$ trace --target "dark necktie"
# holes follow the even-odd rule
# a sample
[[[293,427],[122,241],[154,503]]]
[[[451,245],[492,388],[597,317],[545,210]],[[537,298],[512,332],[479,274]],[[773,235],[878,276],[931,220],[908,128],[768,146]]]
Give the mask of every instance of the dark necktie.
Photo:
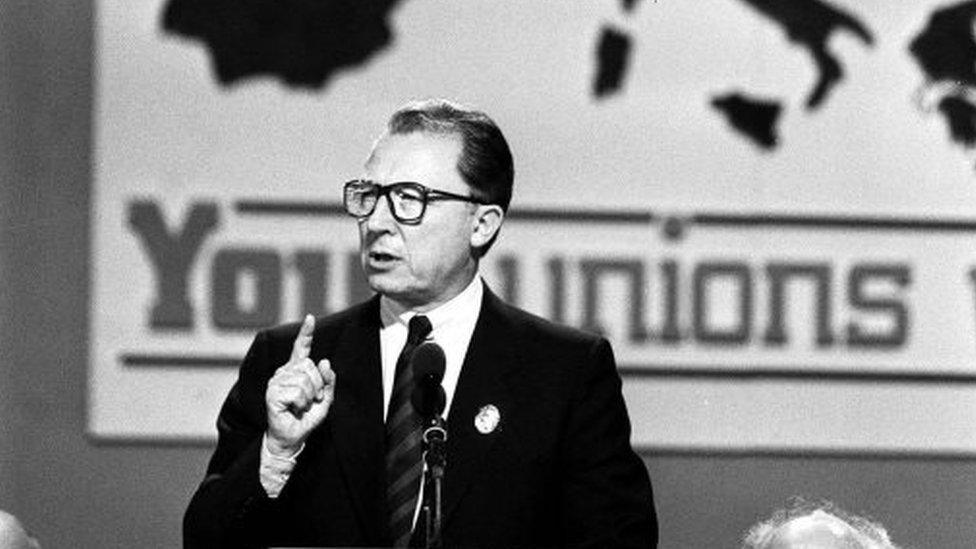
[[[386,420],[386,443],[387,499],[390,531],[395,547],[406,547],[409,542],[423,467],[421,459],[421,421],[411,405],[411,394],[414,382],[410,358],[417,346],[425,339],[432,329],[430,322],[426,317],[418,315],[410,319],[407,340],[397,360],[393,389]]]

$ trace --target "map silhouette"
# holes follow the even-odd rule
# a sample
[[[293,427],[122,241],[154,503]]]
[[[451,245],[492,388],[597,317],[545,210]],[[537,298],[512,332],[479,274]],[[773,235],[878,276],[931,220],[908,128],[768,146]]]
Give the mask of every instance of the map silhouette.
[[[632,12],[639,0],[621,0],[621,5],[623,10],[628,13]]]
[[[728,121],[734,129],[739,131],[763,149],[773,149],[779,141],[776,131],[776,123],[782,110],[782,105],[775,101],[768,101],[752,98],[740,92],[734,92],[714,97],[710,104],[727,116]]]
[[[807,97],[806,107],[809,111],[821,107],[829,93],[843,78],[844,72],[840,63],[828,50],[827,43],[833,33],[842,30],[847,30],[859,38],[867,45],[873,45],[873,37],[865,25],[852,16],[818,0],[740,0],[781,26],[790,42],[798,44],[808,50],[818,71],[817,81]],[[732,127],[764,149],[773,149],[778,142],[775,125],[783,106],[774,102],[754,100],[742,93],[718,95],[710,103],[724,115]]]
[[[835,31],[846,30],[851,32],[867,45],[873,45],[873,36],[863,24],[852,16],[818,0],[740,0],[782,26],[789,40],[807,49],[812,57],[818,70],[818,80],[807,99],[807,109],[815,109],[821,105],[829,92],[843,77],[843,70],[839,62],[827,49],[827,41]]]
[[[848,31],[870,47],[874,41],[873,35],[864,24],[854,17],[820,0],[738,0],[781,27],[789,41],[808,50],[818,72],[818,77],[806,100],[806,108],[813,111],[823,105],[830,92],[845,76],[841,63],[828,49],[828,41],[835,32]],[[709,103],[724,116],[732,128],[763,149],[772,149],[778,144],[778,138],[775,126],[784,107],[774,102],[754,99],[743,91],[714,96]],[[597,68],[593,83],[593,95],[602,98],[618,92],[624,80],[631,49],[630,37],[604,24],[597,46]],[[634,2],[623,1],[623,10],[628,13],[633,10]]]
[[[967,1],[937,10],[932,13],[925,28],[910,42],[909,51],[922,69],[929,87],[937,87],[943,94],[937,105],[938,112],[943,115],[949,130],[950,138],[955,142],[967,148],[976,148],[976,102],[972,99],[976,93],[976,40],[973,33],[974,18],[976,18],[976,1]]]
[[[631,45],[631,40],[626,34],[606,25],[602,30],[597,47],[597,72],[593,82],[593,92],[596,97],[602,97],[620,90],[624,76],[627,70]]]
[[[226,87],[254,77],[274,77],[290,87],[323,89],[338,72],[364,66],[370,58],[394,43],[389,18],[400,0],[167,0],[160,23],[165,32],[201,42],[208,49],[216,81]],[[973,34],[976,0],[968,0],[933,10],[924,28],[911,41],[907,48],[923,72],[926,88],[938,97],[934,109],[944,118],[951,141],[966,148],[976,148],[976,39]],[[835,32],[848,32],[870,48],[875,41],[872,32],[858,18],[821,0],[736,0],[780,27],[790,43],[807,50],[818,74],[804,101],[807,111],[822,108],[835,87],[843,81],[845,72],[840,60],[827,47]],[[748,91],[738,90],[713,94],[708,104],[725,118],[730,127],[763,150],[773,150],[780,142],[776,126],[786,107],[774,99],[753,97]],[[590,93],[599,100],[620,92],[626,79],[633,43],[626,31],[604,24],[595,45],[595,69]],[[632,17],[640,0],[620,0],[620,8],[625,17]]]
[[[338,70],[362,65],[373,55],[391,44],[392,40],[388,19],[398,0],[169,0],[163,11],[162,26],[167,32],[202,41],[208,48],[217,80],[223,85],[232,85],[244,79],[262,75],[273,76],[292,86],[318,89],[323,87]]]

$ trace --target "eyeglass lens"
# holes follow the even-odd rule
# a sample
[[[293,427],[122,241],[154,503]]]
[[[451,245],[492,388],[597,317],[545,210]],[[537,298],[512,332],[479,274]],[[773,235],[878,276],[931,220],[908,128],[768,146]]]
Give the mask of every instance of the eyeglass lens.
[[[375,209],[378,200],[381,194],[385,194],[394,217],[401,221],[410,221],[418,219],[423,215],[426,201],[424,191],[413,184],[401,183],[383,187],[373,184],[362,183],[347,185],[345,191],[345,206],[348,213],[357,217],[363,217],[371,215]]]

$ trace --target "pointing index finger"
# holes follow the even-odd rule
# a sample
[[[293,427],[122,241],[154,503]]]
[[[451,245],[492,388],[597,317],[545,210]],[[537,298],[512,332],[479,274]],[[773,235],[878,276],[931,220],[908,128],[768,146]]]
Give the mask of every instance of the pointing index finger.
[[[291,355],[291,361],[298,361],[309,357],[315,325],[315,319],[313,315],[307,314],[304,319],[299,331],[295,339]]]

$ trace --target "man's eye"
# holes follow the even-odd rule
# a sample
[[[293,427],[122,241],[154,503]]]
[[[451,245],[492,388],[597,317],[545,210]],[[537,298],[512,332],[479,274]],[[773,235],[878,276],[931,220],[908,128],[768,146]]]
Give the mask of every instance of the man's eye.
[[[396,197],[401,200],[416,201],[423,200],[420,194],[413,190],[407,189],[402,189],[397,191],[396,192]]]

